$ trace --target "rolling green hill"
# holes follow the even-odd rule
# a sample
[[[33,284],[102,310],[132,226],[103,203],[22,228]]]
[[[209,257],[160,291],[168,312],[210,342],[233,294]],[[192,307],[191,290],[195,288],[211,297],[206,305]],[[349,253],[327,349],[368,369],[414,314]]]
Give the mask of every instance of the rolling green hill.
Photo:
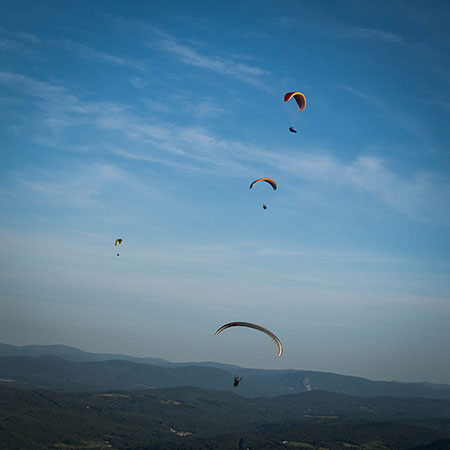
[[[310,392],[283,397],[248,399],[230,393],[194,388],[176,388],[145,390],[78,393],[59,393],[42,390],[29,390],[0,386],[0,439],[2,450],[66,448],[165,449],[312,448],[317,447],[331,449],[345,448],[362,449],[395,449],[404,450],[438,440],[450,439],[450,432],[441,429],[421,426],[423,417],[439,417],[445,426],[450,426],[450,401],[441,400],[384,398],[367,399],[326,392]]]

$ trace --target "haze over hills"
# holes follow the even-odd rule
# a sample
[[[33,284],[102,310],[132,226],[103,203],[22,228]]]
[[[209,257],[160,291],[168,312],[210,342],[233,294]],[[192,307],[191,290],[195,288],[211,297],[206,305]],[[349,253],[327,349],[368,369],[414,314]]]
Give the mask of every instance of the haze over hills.
[[[60,344],[54,345],[36,345],[18,346],[0,343],[0,356],[27,356],[34,357],[51,355],[74,361],[103,361],[116,359],[117,360],[123,360],[161,365],[160,366],[174,364],[159,358],[142,358],[121,354],[95,353],[87,352],[77,348]]]
[[[0,383],[6,383],[29,388],[41,388],[60,391],[77,392],[107,389],[123,389],[127,390],[184,386],[193,386],[211,389],[228,390],[248,397],[285,395],[313,390],[321,390],[360,396],[372,397],[379,396],[416,397],[450,399],[450,386],[428,383],[406,383],[368,380],[363,378],[320,372],[300,370],[275,370],[249,369],[214,362],[188,363],[174,363],[156,358],[138,358],[127,355],[101,354],[86,352],[75,348],[62,345],[42,346],[26,346],[22,347],[4,344],[0,344]],[[244,380],[237,390],[232,386],[232,376],[238,373]]]

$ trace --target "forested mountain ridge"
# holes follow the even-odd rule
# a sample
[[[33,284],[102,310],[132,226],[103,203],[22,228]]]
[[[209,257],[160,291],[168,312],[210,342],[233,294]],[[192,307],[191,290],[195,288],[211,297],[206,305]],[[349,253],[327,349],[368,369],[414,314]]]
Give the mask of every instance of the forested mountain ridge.
[[[378,396],[415,397],[450,399],[450,386],[441,384],[425,383],[408,383],[389,381],[373,381],[359,377],[304,370],[278,370],[248,369],[236,366],[212,362],[203,362],[173,363],[157,358],[139,358],[123,355],[89,353],[75,348],[61,345],[45,346],[29,346],[19,347],[0,343],[0,383],[12,378],[16,384],[21,386],[64,391],[87,391],[99,389],[137,389],[182,386],[197,386],[211,389],[234,390],[230,380],[235,374],[243,376],[244,381],[237,392],[241,395],[250,397],[263,396],[276,396],[315,390],[323,390],[354,395],[373,397]],[[39,377],[40,373],[46,373],[45,377]]]

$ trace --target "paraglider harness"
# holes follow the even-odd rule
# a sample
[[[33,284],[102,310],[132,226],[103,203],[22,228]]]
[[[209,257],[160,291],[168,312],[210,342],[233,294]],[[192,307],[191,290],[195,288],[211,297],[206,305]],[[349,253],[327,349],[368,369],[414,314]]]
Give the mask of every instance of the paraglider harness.
[[[234,381],[234,387],[237,387],[242,380],[242,377],[235,376]]]

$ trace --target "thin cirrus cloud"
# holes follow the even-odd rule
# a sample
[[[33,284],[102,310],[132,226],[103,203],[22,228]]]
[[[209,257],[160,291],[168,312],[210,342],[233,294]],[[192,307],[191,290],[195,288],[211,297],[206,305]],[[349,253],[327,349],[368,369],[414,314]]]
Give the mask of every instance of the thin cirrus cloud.
[[[404,111],[392,107],[392,105],[381,96],[376,94],[371,95],[347,85],[341,87],[346,91],[355,96],[361,99],[373,107],[392,122],[397,124],[404,130],[414,137],[419,139],[424,143],[428,142],[428,141],[423,130],[423,125],[412,115]]]
[[[395,211],[404,214],[417,221],[450,223],[450,182],[445,179],[437,179],[432,173],[424,172],[416,172],[407,177],[401,177],[391,170],[381,158],[364,156],[360,155],[354,160],[348,163],[344,163],[332,155],[319,155],[312,153],[304,153],[300,156],[283,156],[272,154],[272,161],[278,168],[295,174],[301,179],[305,179],[320,186],[340,186],[349,188],[354,192],[364,192],[368,194],[375,200],[380,201]]]
[[[23,48],[22,45],[17,42],[13,40],[7,39],[0,39],[0,50],[8,50],[8,51],[12,50],[14,51],[18,51]]]
[[[179,43],[171,36],[164,34],[160,42],[161,48],[165,51],[175,56],[182,63],[212,71],[218,74],[236,79],[247,83],[261,89],[268,89],[267,85],[263,82],[263,77],[269,74],[267,70],[236,61],[233,57],[206,56],[202,54],[192,47]]]
[[[362,39],[372,40],[374,41],[404,45],[405,41],[401,35],[385,30],[376,28],[364,27],[355,27],[345,23],[345,22],[330,14],[322,11],[310,11],[316,19],[312,22],[321,22],[322,26],[320,27],[315,26],[314,28],[316,32],[330,32],[339,37]],[[280,27],[287,28],[292,28],[298,26],[298,21],[295,17],[287,16],[281,16],[276,19],[276,21]],[[327,26],[323,26],[323,22],[328,24]]]
[[[310,25],[311,31],[315,33],[328,34],[336,38],[370,40],[381,43],[402,45],[406,45],[404,38],[398,33],[394,33],[385,29],[370,27],[362,27],[356,26],[327,11],[311,7],[307,9],[308,20],[304,21],[306,25]],[[278,21],[286,26],[292,26],[292,22],[283,17]]]
[[[101,51],[95,49],[89,46],[67,40],[51,41],[52,44],[75,53],[81,57],[88,60],[104,62],[116,65],[129,67],[146,72],[145,66],[142,62],[127,58],[117,56]]]
[[[450,194],[450,184],[444,179],[436,179],[432,173],[416,172],[402,178],[391,170],[381,158],[358,156],[355,160],[345,163],[330,154],[319,154],[313,150],[295,154],[287,152],[275,152],[234,140],[219,138],[205,128],[179,125],[175,134],[172,124],[148,119],[129,106],[108,102],[84,101],[68,88],[17,74],[1,72],[0,83],[15,87],[30,96],[37,98],[41,113],[37,119],[42,126],[34,137],[35,141],[50,147],[76,151],[111,151],[126,158],[151,162],[157,161],[184,170],[197,170],[205,172],[226,172],[238,177],[247,174],[250,166],[263,161],[290,175],[293,180],[305,180],[319,190],[325,186],[344,186],[356,192],[364,192],[398,212],[405,214],[416,220],[448,222],[450,218],[449,204]],[[75,130],[80,124],[92,130],[92,143],[99,144],[88,146],[89,142],[81,142],[76,146],[68,144],[66,134]],[[346,88],[352,93],[359,96],[381,108],[382,104],[352,89]],[[97,150],[85,150],[92,147]]]
[[[401,45],[405,44],[404,39],[399,35],[386,30],[370,28],[362,28],[357,27],[350,29],[349,34],[350,37],[365,39],[370,39],[379,41],[383,41],[389,43],[401,44]]]
[[[18,39],[12,38],[0,38],[0,52],[11,53],[22,56],[28,59],[35,60],[42,60],[43,58],[39,51],[35,47],[30,47],[28,42],[23,42],[23,40]]]
[[[436,105],[448,112],[450,112],[450,102],[447,102],[439,100],[431,100],[427,102],[430,104],[435,105]]]
[[[129,78],[129,82],[133,87],[138,89],[142,89],[148,85],[149,81],[140,77],[139,77],[134,76]]]
[[[48,104],[58,105],[66,111],[77,112],[81,113],[85,111],[77,96],[72,93],[66,88],[62,86],[44,81],[37,80],[33,78],[19,73],[9,72],[0,72],[0,83],[13,90],[18,91],[20,95],[25,94],[43,100]]]
[[[93,133],[92,139],[96,149],[114,149],[123,156],[128,156],[133,159],[165,162],[170,165],[182,166],[183,161],[196,161],[204,166],[197,169],[208,171],[225,165],[236,170],[238,165],[224,157],[229,145],[228,141],[218,139],[196,127],[178,127],[176,134],[174,125],[160,121],[151,123],[125,105],[110,102],[84,101],[65,87],[31,78],[20,74],[4,72],[0,74],[0,83],[8,86],[37,99],[38,114],[26,121],[27,127],[35,129],[32,139],[39,144],[54,148],[82,152],[89,151],[88,143],[71,144],[66,136],[77,127],[83,126],[85,131],[89,128]],[[105,130],[114,134],[106,137],[102,134]],[[118,141],[122,142],[122,147],[129,150],[121,150]],[[173,162],[172,156],[182,158]],[[30,127],[30,121],[35,121],[35,126]],[[201,105],[208,107],[203,101]]]
[[[28,43],[37,44],[39,44],[43,41],[34,35],[29,33],[28,33],[13,31],[8,30],[2,27],[0,27],[0,33],[4,34],[4,35],[16,38],[20,40],[25,41]]]
[[[87,166],[72,168],[68,171],[57,173],[45,170],[31,174],[24,171],[15,174],[14,181],[14,193],[22,199],[43,203],[53,204],[57,203],[84,208],[88,208],[102,206],[102,201],[98,198],[108,184],[113,185],[119,184],[128,188],[142,190],[136,184],[136,179],[123,170],[111,164],[94,163]]]
[[[148,23],[140,21],[129,21],[121,19],[114,20],[116,27],[137,31],[145,35],[151,35],[153,40],[146,42],[149,47],[156,48],[165,52],[175,57],[180,62],[195,67],[204,69],[226,77],[241,81],[263,90],[269,90],[268,86],[264,81],[264,77],[271,73],[267,70],[256,66],[243,63],[238,60],[240,58],[233,55],[227,55],[223,56],[203,54],[192,46],[182,43],[169,33],[158,28]]]
[[[54,46],[71,52],[86,60],[106,63],[135,69],[143,72],[147,71],[144,63],[133,59],[114,55],[94,48],[86,45],[68,40],[42,40],[33,35],[25,33],[8,31],[0,27],[0,33],[10,38],[8,39],[0,39],[0,50],[7,50],[25,54],[30,57],[31,51],[30,47],[25,48],[24,44],[28,45],[33,44],[38,48],[44,46]]]

